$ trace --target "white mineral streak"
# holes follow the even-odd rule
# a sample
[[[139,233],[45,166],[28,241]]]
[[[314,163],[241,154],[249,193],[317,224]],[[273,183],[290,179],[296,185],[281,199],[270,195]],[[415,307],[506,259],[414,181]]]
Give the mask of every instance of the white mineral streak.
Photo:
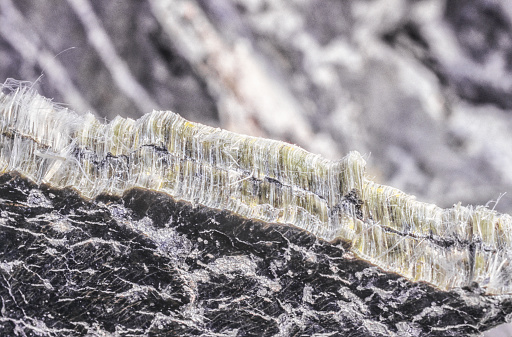
[[[446,290],[478,283],[488,294],[512,293],[510,256],[512,218],[483,207],[474,208],[457,205],[449,209],[442,209],[434,205],[420,202],[399,190],[374,183],[364,176],[365,161],[354,151],[340,161],[330,161],[288,143],[240,135],[190,122],[171,112],[155,111],[136,120],[118,117],[107,124],[100,123],[92,114],[80,115],[59,106],[34,92],[27,85],[5,84],[0,99],[0,173],[17,172],[38,183],[45,183],[57,188],[72,187],[89,199],[103,193],[121,195],[130,188],[138,187],[166,193],[176,199],[212,208],[226,210],[247,218],[299,227],[324,240],[341,239],[351,243],[354,254],[388,271],[395,272],[414,281],[424,281]]]

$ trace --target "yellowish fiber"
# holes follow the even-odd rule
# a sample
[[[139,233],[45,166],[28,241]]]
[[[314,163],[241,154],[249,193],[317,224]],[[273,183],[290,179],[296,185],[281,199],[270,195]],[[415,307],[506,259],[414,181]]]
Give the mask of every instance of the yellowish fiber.
[[[511,262],[512,219],[509,215],[499,214],[484,207],[463,207],[459,204],[447,209],[416,201],[413,197],[392,187],[376,184],[365,176],[365,162],[357,152],[352,152],[339,161],[331,161],[284,142],[246,136],[190,122],[171,112],[155,111],[136,120],[118,117],[107,124],[100,123],[93,115],[80,115],[60,107],[22,85],[4,86],[0,99],[0,173],[17,172],[38,183],[46,183],[56,188],[73,187],[86,198],[93,198],[103,193],[122,195],[126,190],[136,187],[163,192],[176,199],[216,209],[228,210],[240,216],[265,222],[296,226],[328,241],[339,239],[349,242],[355,254],[389,272],[395,272],[413,281],[424,281],[444,290],[478,284],[489,294],[512,293],[512,266]]]

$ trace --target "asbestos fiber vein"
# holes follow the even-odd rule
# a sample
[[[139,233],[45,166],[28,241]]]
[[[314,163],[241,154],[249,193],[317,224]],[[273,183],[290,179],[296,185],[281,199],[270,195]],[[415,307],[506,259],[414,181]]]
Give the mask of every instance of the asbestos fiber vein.
[[[94,198],[102,194],[121,195],[130,189],[138,187],[166,193],[176,199],[211,208],[226,210],[244,217],[270,223],[296,226],[328,241],[340,239],[351,243],[352,251],[359,257],[377,265],[386,271],[400,274],[414,281],[425,281],[443,290],[477,284],[488,294],[504,294],[512,292],[510,257],[512,217],[481,207],[463,207],[459,204],[447,209],[416,201],[413,197],[391,187],[376,184],[364,175],[365,162],[358,153],[352,152],[339,161],[331,161],[287,143],[242,135],[190,122],[169,111],[154,111],[136,120],[118,117],[106,125],[100,122],[91,114],[81,115],[57,105],[22,84],[10,82],[4,84],[0,98],[0,173],[17,172],[38,183],[48,184],[56,188],[74,187],[83,197]]]

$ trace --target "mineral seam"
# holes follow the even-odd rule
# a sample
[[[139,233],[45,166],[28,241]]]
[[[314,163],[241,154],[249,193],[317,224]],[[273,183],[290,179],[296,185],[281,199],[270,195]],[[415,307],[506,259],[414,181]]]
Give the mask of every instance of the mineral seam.
[[[287,143],[242,135],[190,122],[169,111],[154,111],[136,120],[117,117],[108,124],[101,123],[91,114],[81,115],[62,107],[39,95],[27,85],[9,82],[3,85],[0,100],[0,173],[16,172],[40,184],[48,184],[55,188],[74,188],[85,198],[94,198],[102,194],[120,196],[131,188],[143,188],[165,193],[176,199],[211,208],[230,211],[240,216],[265,222],[296,226],[326,241],[341,240],[351,243],[352,251],[360,258],[371,262],[386,271],[397,273],[413,281],[425,281],[443,290],[479,285],[487,294],[506,294],[512,292],[510,254],[512,217],[481,207],[464,207],[459,204],[447,209],[421,202],[397,189],[375,183],[365,176],[365,160],[355,151],[339,161],[331,161]]]

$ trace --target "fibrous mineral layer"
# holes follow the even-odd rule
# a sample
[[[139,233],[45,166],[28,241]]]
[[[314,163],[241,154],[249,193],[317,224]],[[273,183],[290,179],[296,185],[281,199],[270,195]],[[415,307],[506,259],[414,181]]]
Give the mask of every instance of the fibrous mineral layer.
[[[365,160],[355,151],[338,161],[331,161],[289,143],[247,136],[190,122],[169,111],[154,111],[136,120],[118,117],[106,125],[91,114],[78,114],[60,106],[41,96],[26,85],[12,83],[3,85],[0,98],[0,173],[19,173],[38,183],[48,184],[55,188],[74,188],[85,198],[94,198],[102,194],[119,196],[133,188],[143,188],[165,193],[176,199],[211,208],[225,210],[246,218],[301,228],[326,241],[341,240],[349,242],[355,255],[376,265],[389,272],[395,272],[413,281],[425,281],[443,290],[478,284],[488,294],[506,294],[512,292],[511,276],[512,217],[483,207],[463,207],[459,204],[447,209],[421,202],[397,189],[375,183],[365,175]]]

